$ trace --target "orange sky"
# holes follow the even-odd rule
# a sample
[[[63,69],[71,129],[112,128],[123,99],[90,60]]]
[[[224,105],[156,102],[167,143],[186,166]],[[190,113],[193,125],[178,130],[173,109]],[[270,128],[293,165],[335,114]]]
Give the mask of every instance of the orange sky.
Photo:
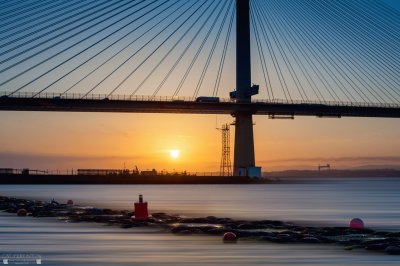
[[[100,168],[123,168],[124,162],[129,169],[136,165],[141,169],[204,171],[218,171],[221,153],[221,135],[215,128],[217,119],[218,125],[234,121],[230,116],[200,115],[140,114],[18,112],[0,112],[0,119],[2,127],[0,135],[0,167],[55,169]],[[265,171],[281,169],[308,168],[324,163],[330,163],[335,167],[341,168],[368,164],[379,165],[400,165],[400,124],[398,119],[376,119],[358,118],[326,119],[297,117],[293,120],[271,120],[264,116],[255,116],[255,124],[256,161]],[[174,160],[168,152],[172,149],[180,150],[180,157]],[[234,140],[234,131],[232,126],[231,139]]]

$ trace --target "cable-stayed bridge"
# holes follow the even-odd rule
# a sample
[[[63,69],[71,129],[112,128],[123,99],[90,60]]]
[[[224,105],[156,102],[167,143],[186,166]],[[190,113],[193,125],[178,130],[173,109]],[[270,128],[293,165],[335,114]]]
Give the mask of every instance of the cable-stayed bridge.
[[[399,11],[378,0],[303,0],[236,0],[195,0],[97,0],[47,1],[32,0],[28,1],[1,1],[0,32],[0,110],[43,111],[136,112],[228,114],[235,116],[235,174],[240,174],[240,169],[255,167],[252,114],[267,115],[273,118],[309,115],[324,117],[400,117],[400,26]]]

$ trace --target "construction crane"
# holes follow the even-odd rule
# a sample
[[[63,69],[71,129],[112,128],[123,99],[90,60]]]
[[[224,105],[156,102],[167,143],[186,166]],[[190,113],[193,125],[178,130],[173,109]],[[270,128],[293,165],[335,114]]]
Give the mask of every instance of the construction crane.
[[[330,170],[330,164],[325,164],[327,165],[319,165],[318,167],[318,171],[321,172],[321,169],[325,169]]]

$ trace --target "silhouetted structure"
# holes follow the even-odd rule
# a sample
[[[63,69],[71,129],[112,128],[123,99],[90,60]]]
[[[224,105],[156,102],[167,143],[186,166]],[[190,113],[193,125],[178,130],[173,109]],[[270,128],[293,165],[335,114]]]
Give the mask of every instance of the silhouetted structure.
[[[258,94],[258,88],[256,91],[252,90],[251,83],[251,63],[250,40],[250,0],[237,0],[236,3],[236,91],[231,93],[231,98],[235,98],[237,103],[250,103],[252,95]],[[243,175],[247,175],[249,168],[255,167],[254,139],[253,134],[252,112],[243,111],[242,112],[236,112],[232,115],[235,117],[235,134],[234,157],[234,175],[238,176]]]
[[[330,169],[330,164],[325,164],[327,165],[320,165],[318,166],[318,170],[320,173],[322,169],[325,169],[330,170],[331,168]]]
[[[222,134],[222,152],[221,156],[220,175],[223,176],[232,176],[232,172],[230,156],[230,126],[227,124],[222,125],[222,128],[218,128],[218,130],[220,130]]]

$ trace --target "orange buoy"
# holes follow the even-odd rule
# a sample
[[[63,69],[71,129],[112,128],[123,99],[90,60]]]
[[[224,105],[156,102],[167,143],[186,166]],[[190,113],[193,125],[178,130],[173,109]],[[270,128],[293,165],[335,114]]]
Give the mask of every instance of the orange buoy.
[[[349,227],[352,229],[364,229],[364,222],[359,218],[353,218],[350,222]]]
[[[132,217],[136,220],[147,220],[149,217],[148,208],[148,204],[147,202],[143,202],[143,196],[141,195],[139,195],[139,202],[135,202],[134,205],[134,217]]]
[[[223,242],[226,243],[235,243],[237,242],[237,238],[236,234],[235,234],[232,232],[226,232],[225,234],[224,232],[223,238]]]
[[[27,210],[22,208],[23,209],[18,209],[17,214],[19,216],[26,216],[27,214]]]

